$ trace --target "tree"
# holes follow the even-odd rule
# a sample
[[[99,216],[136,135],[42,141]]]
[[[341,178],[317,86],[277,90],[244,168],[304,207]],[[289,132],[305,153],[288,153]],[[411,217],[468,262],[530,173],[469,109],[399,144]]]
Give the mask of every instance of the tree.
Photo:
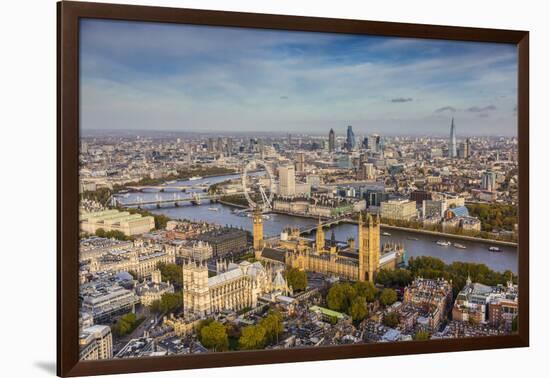
[[[385,313],[383,320],[383,324],[388,327],[393,328],[395,328],[399,323],[399,317],[397,313],[395,312],[390,312],[386,314]]]
[[[95,233],[96,236],[105,238],[114,239],[125,241],[127,240],[131,240],[132,238],[126,235],[122,232],[118,230],[105,231],[103,228],[98,228]]]
[[[161,276],[163,281],[169,281],[179,288],[183,288],[183,271],[180,265],[174,264],[168,264],[160,262],[157,264],[157,268],[161,271]]]
[[[200,331],[200,340],[203,346],[214,351],[223,351],[227,350],[229,345],[227,332],[225,327],[220,323],[216,321],[212,321],[211,323],[207,325],[202,327]]]
[[[356,295],[360,296],[365,298],[367,302],[374,302],[378,290],[376,288],[372,282],[368,281],[359,281],[354,284],[354,288],[356,292]]]
[[[143,320],[143,318],[138,319],[134,313],[129,313],[122,316],[112,328],[113,332],[119,336],[123,336],[128,334],[132,332]]]
[[[368,314],[368,310],[365,297],[358,297],[353,300],[353,301],[350,308],[350,315],[355,322],[359,322],[366,318]]]
[[[424,331],[418,331],[414,336],[413,340],[414,339],[416,341],[424,341],[429,339],[430,338],[430,334],[428,332]]]
[[[348,312],[349,309],[353,300],[357,295],[356,291],[352,285],[348,283],[337,283],[330,288],[327,297],[327,304],[330,309],[337,311]]]
[[[164,293],[159,300],[154,301],[151,305],[151,310],[156,312],[163,313],[168,313],[178,309],[182,306],[183,302],[182,294],[180,291],[175,293]]]
[[[380,295],[380,303],[385,306],[387,306],[391,305],[395,302],[397,301],[397,294],[395,290],[387,288],[383,289]]]
[[[287,271],[286,276],[287,282],[289,286],[292,286],[293,290],[305,290],[307,287],[307,275],[305,271],[302,271],[296,268],[292,268]]]
[[[264,318],[260,321],[259,325],[265,329],[265,333],[266,341],[269,343],[273,342],[278,341],[278,337],[280,333],[282,333],[283,329],[282,316],[278,311],[272,311],[268,316]]]
[[[239,340],[239,348],[245,350],[260,349],[264,347],[266,340],[266,329],[259,325],[252,325],[246,327],[242,330],[242,334]]]
[[[376,276],[376,282],[386,287],[403,287],[409,285],[412,281],[413,277],[410,270],[404,269],[394,269],[396,270],[381,269]]]

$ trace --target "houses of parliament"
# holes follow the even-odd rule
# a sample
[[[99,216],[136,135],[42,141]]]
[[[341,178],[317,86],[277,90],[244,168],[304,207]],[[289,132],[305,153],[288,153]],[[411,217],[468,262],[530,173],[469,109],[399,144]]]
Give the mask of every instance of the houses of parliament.
[[[403,262],[405,253],[403,245],[387,244],[381,248],[380,235],[380,221],[379,216],[374,217],[368,213],[365,220],[360,212],[358,216],[358,235],[357,240],[349,239],[347,244],[335,242],[333,234],[330,240],[326,240],[323,226],[319,220],[314,240],[302,237],[299,230],[295,229],[284,230],[279,238],[265,239],[263,233],[263,219],[261,213],[253,212],[253,242],[256,259],[274,263],[284,264],[288,267],[308,271],[335,276],[354,281],[369,281],[374,282],[377,272],[381,269],[393,269]]]
[[[326,241],[323,226],[319,221],[315,240],[302,237],[297,229],[284,230],[278,238],[264,238],[262,213],[255,211],[253,215],[253,245],[257,262],[244,261],[239,264],[218,262],[216,276],[209,277],[207,265],[204,261],[189,260],[183,264],[183,302],[184,312],[188,318],[193,319],[215,312],[227,310],[239,310],[257,305],[258,298],[264,294],[283,295],[292,292],[282,273],[285,268],[295,268],[356,281],[374,281],[379,269],[393,269],[404,260],[404,250],[402,246],[386,244],[381,250],[380,243],[380,218],[367,215],[365,222],[361,213],[358,217],[358,241],[351,239],[346,243],[335,242],[334,237]],[[264,265],[258,261],[265,261]]]

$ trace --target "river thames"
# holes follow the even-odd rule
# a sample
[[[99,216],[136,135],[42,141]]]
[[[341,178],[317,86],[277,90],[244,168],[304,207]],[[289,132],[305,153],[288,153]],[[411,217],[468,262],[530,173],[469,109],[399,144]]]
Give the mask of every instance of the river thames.
[[[451,236],[440,236],[423,234],[419,232],[388,229],[383,231],[392,235],[381,235],[381,243],[395,242],[404,244],[408,257],[427,256],[437,257],[447,263],[451,263],[455,261],[469,262],[486,264],[491,269],[502,272],[508,270],[517,273],[517,248],[509,246],[500,246],[502,252],[495,253],[488,250],[490,243],[456,239]],[[146,207],[154,213],[163,214],[174,219],[184,219],[207,222],[225,226],[241,227],[246,230],[252,231],[252,220],[244,214],[235,214],[232,207],[216,203],[211,204],[205,200],[200,206],[193,206],[188,202],[177,207],[169,205],[159,208],[152,206]],[[162,199],[184,198],[190,196],[192,192],[201,192],[200,185],[209,185],[232,178],[238,178],[238,175],[228,175],[191,181],[178,181],[176,185],[192,185],[197,189],[189,189],[187,193],[173,192],[128,193],[125,198],[120,198],[120,203],[133,202],[140,198],[144,201],[152,200],[158,197]],[[279,234],[284,228],[313,226],[317,225],[317,220],[280,214],[269,214],[264,221],[264,232],[266,236],[274,236]],[[357,226],[353,224],[342,223],[325,230],[325,236],[329,239],[333,230],[337,241],[345,241],[350,237],[357,238]],[[441,239],[465,245],[467,249],[459,249],[453,246],[441,246],[435,243]],[[309,237],[314,238],[316,233],[312,233]]]

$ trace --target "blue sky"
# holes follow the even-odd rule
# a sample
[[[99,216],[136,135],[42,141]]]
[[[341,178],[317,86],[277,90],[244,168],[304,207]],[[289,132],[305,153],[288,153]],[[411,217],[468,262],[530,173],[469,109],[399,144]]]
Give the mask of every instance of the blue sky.
[[[203,131],[275,131],[299,133],[324,133],[330,128],[344,132],[347,125],[353,125],[357,135],[375,132],[382,134],[448,135],[450,120],[454,116],[458,135],[516,135],[517,52],[514,45],[429,40],[353,35],[117,21],[82,20],[80,33],[81,125],[83,130],[101,129]]]

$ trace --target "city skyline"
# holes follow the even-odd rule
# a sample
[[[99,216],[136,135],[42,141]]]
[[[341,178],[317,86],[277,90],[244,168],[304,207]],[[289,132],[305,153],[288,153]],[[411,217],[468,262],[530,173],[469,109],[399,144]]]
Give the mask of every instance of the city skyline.
[[[331,128],[343,136],[347,125],[352,125],[356,134],[381,133],[419,135],[448,135],[449,121],[454,116],[458,135],[516,135],[516,83],[517,53],[512,45],[297,32],[114,21],[83,20],[81,37],[81,130],[153,130],[207,132],[230,129],[244,132],[261,129],[285,132],[323,134]]]

